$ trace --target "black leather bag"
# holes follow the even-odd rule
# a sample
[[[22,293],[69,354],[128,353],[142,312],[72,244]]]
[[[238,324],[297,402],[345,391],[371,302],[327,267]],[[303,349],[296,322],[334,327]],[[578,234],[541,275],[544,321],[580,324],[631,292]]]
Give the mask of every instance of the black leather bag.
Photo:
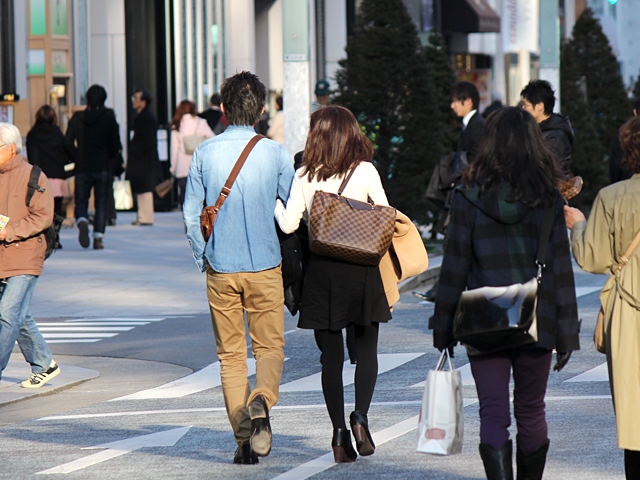
[[[544,267],[544,262],[553,220],[553,208],[548,208],[545,212],[538,248],[536,263],[538,267],[537,275],[525,283],[499,287],[483,287],[462,292],[454,319],[453,330],[454,338],[464,344],[474,353],[490,353],[506,349],[515,348],[536,342],[538,337],[536,309],[538,289]]]
[[[296,233],[288,234],[283,233],[276,222],[276,229],[278,236],[281,249],[282,261],[281,266],[285,300],[285,305],[291,314],[295,315],[298,311],[301,298],[301,292],[303,268],[303,256],[301,243]]]

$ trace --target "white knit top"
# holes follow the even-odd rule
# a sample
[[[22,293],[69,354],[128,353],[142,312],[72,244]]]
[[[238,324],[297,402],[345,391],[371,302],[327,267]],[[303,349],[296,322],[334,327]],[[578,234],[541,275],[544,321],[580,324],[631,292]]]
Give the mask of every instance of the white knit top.
[[[313,199],[316,190],[332,193],[337,193],[344,177],[340,176],[334,176],[325,181],[309,180],[307,175],[302,176],[302,167],[296,173],[291,189],[289,198],[286,206],[278,199],[275,209],[275,217],[283,233],[293,233],[298,227],[302,218],[307,222]],[[360,162],[350,179],[343,193],[345,197],[365,202],[369,196],[376,205],[389,206],[377,169],[371,162]]]

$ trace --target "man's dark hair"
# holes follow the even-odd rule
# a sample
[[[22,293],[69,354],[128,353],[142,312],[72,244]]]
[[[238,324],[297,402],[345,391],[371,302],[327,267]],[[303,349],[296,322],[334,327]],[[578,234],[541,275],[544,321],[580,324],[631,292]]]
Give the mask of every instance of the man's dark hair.
[[[146,106],[149,106],[152,102],[153,100],[153,96],[150,91],[149,91],[145,89],[137,89],[135,93],[139,92],[141,93],[140,100],[144,101],[146,102]]]
[[[465,81],[455,83],[451,90],[451,94],[453,99],[463,102],[468,99],[472,100],[473,109],[477,111],[479,104],[479,92],[477,88],[473,83]]]
[[[210,97],[209,104],[215,106],[220,107],[221,101],[221,97],[219,93],[215,93]]]
[[[534,79],[529,82],[523,89],[521,92],[521,97],[527,100],[532,106],[543,102],[545,115],[552,115],[555,102],[555,98],[554,91],[550,83],[546,80]]]
[[[636,112],[636,114],[640,116],[640,97],[636,97],[632,102],[632,107]]]
[[[235,75],[226,79],[221,88],[221,99],[227,120],[232,125],[244,125],[251,126],[259,120],[264,107],[267,93],[266,87],[262,84],[257,76],[247,71],[243,71]]]
[[[91,109],[102,108],[106,100],[107,96],[106,90],[102,86],[95,84],[88,88],[86,95],[86,99],[88,108]]]

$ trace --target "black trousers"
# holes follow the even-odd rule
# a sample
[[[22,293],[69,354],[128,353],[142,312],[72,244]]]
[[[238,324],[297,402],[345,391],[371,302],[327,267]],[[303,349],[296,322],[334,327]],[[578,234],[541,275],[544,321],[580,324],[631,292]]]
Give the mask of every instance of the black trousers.
[[[640,480],[640,451],[630,450],[624,449],[624,455],[626,480]]]
[[[346,428],[344,412],[344,394],[342,376],[344,360],[344,347],[342,331],[315,330],[315,339],[322,353],[321,357],[322,369],[322,385],[323,393],[333,428]],[[355,325],[354,327],[357,362],[355,373],[355,409],[364,414],[368,412],[376,383],[378,370],[377,353],[377,346],[379,323],[374,323],[368,326]]]

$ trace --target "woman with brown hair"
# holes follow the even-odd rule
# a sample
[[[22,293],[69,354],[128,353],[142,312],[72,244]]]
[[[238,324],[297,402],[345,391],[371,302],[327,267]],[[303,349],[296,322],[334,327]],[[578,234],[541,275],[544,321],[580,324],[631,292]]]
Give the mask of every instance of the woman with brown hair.
[[[185,189],[193,152],[192,148],[200,142],[213,137],[214,135],[206,120],[198,117],[195,103],[188,100],[183,100],[178,105],[174,116],[171,123],[171,139],[170,172],[177,179],[179,202],[181,209],[184,202]]]
[[[69,156],[64,148],[64,137],[59,127],[56,112],[50,105],[42,105],[36,113],[35,123],[27,135],[26,144],[29,163],[39,166],[48,178],[51,186],[54,199],[54,212],[60,216],[65,217],[63,210],[63,198],[69,195],[64,166],[70,162]],[[62,248],[58,241],[58,248]]]
[[[604,320],[604,347],[606,354],[617,426],[618,447],[624,449],[625,472],[628,480],[640,480],[640,417],[637,413],[640,397],[640,319],[638,292],[638,283],[640,279],[640,254],[636,251],[617,275],[611,275],[602,290],[601,297]],[[594,201],[588,222],[577,208],[564,207],[567,226],[571,229],[571,244],[574,258],[583,270],[592,273],[602,274],[614,272],[619,264],[625,264],[624,254],[640,228],[640,125],[640,117],[634,117],[622,126],[619,137],[624,156],[620,164],[634,174],[631,178],[611,185],[601,190]]]
[[[344,360],[343,331],[349,324],[354,325],[357,360],[355,375],[355,411],[351,413],[350,422],[360,455],[371,455],[376,450],[369,431],[367,415],[377,378],[377,344],[379,323],[389,321],[391,316],[378,266],[369,267],[352,264],[312,253],[305,277],[298,324],[299,328],[314,330],[315,338],[321,352],[323,394],[333,426],[332,447],[336,463],[355,461],[357,455],[353,448],[344,417],[344,398],[342,372]],[[361,131],[357,121],[351,112],[345,108],[331,105],[322,107],[311,115],[310,128],[305,147],[302,167],[297,171],[286,207],[279,200],[276,206],[275,216],[283,232],[290,233],[297,229],[301,219],[308,221],[315,190],[336,193],[348,172],[353,173],[344,190],[343,196],[365,202],[370,198],[375,204],[387,206],[388,202],[377,170],[371,162],[374,147]]]

